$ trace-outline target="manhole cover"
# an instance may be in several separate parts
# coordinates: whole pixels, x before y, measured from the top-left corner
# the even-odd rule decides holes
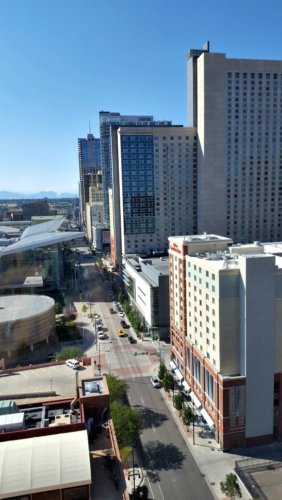
[[[209,483],[213,486],[215,486],[216,483],[214,482]]]

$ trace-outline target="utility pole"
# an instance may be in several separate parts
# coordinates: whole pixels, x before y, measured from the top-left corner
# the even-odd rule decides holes
[[[194,402],[192,398],[192,402],[193,416],[193,446],[195,443],[195,422],[194,424],[195,417]]]

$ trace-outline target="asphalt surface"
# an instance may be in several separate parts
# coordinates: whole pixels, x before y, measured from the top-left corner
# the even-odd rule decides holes
[[[131,406],[138,410],[142,418],[144,428],[141,438],[140,455],[143,466],[146,472],[148,486],[151,498],[157,500],[209,500],[214,498],[210,491],[176,425],[162,397],[159,389],[153,388],[148,377],[141,377],[129,380],[129,398]]]

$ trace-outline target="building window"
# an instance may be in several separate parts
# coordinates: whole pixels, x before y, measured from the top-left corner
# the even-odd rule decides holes
[[[205,369],[205,392],[212,401],[214,401],[214,380],[213,376],[209,373],[209,371]]]
[[[189,348],[187,346],[186,349],[186,366],[190,371],[190,354],[191,352]]]
[[[193,356],[193,371],[194,377],[199,384],[201,384],[201,364],[197,357],[194,354]]]

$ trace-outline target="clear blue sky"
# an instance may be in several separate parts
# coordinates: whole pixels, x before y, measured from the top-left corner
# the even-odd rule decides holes
[[[200,48],[206,40],[210,40],[212,52],[224,52],[230,57],[282,59],[281,26],[282,0],[172,0],[0,0],[0,189],[28,193],[43,190],[67,191],[76,192],[78,179],[77,138],[87,136],[89,119],[93,133],[98,137],[98,114],[100,110],[117,111],[123,114],[153,114],[156,119],[167,119],[179,124],[187,125],[186,64],[186,53],[189,48]]]

